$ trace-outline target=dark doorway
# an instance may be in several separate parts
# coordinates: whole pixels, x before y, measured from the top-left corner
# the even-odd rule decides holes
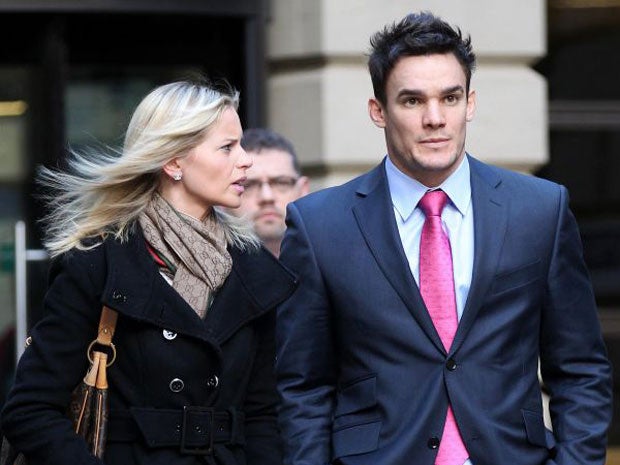
[[[581,229],[585,259],[590,271],[599,309],[603,331],[612,363],[620,366],[620,85],[620,60],[617,55],[620,45],[620,6],[611,6],[613,2],[597,2],[549,0],[549,54],[536,67],[548,79],[549,91],[550,162],[536,174],[566,185],[571,193],[571,205]],[[615,395],[614,419],[609,437],[611,445],[620,446],[620,411],[619,396]],[[615,394],[620,394],[620,370],[615,370]]]

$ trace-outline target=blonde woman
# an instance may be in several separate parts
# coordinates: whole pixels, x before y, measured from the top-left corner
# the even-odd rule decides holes
[[[272,366],[274,361],[273,308],[294,292],[295,280],[259,244],[250,227],[217,210],[217,206],[236,208],[244,191],[245,171],[253,163],[240,144],[242,130],[237,111],[238,93],[202,83],[177,82],[157,88],[144,98],[133,114],[120,155],[72,156],[68,172],[42,170],[41,182],[51,191],[46,244],[53,258],[50,287],[45,298],[46,317],[32,330],[32,341],[19,362],[14,386],[2,415],[2,430],[14,446],[25,454],[30,464],[187,465],[201,464],[244,465],[276,465],[282,462],[274,409],[277,401]],[[86,370],[85,350],[96,333],[102,303],[119,313],[114,340],[118,354],[116,362],[108,369],[110,405],[108,441],[103,462],[88,453],[85,442],[73,433],[65,413],[71,391]]]

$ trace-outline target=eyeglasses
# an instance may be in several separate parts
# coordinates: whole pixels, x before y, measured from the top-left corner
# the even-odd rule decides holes
[[[243,183],[244,193],[251,195],[255,195],[260,192],[264,184],[268,184],[270,189],[279,193],[288,193],[296,184],[299,178],[288,176],[277,176],[279,177],[268,178],[264,180],[260,179],[248,179]]]

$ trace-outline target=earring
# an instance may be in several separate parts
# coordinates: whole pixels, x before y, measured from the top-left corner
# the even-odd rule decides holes
[[[174,176],[172,176],[175,181],[180,181],[182,178],[182,172],[180,171],[177,172],[172,175]]]

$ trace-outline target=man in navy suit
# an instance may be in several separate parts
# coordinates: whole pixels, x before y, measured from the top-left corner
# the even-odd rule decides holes
[[[475,59],[468,37],[430,13],[412,14],[374,35],[369,65],[375,95],[369,102],[370,119],[385,133],[387,156],[378,167],[344,185],[314,193],[289,205],[281,260],[299,276],[300,287],[278,311],[278,353],[276,365],[282,401],[280,417],[288,465],[358,464],[363,465],[604,465],[607,431],[611,415],[611,369],[602,340],[593,293],[584,263],[577,225],[568,207],[567,189],[554,183],[486,165],[465,152],[466,126],[475,113],[475,93],[469,86]],[[538,365],[549,393],[553,432],[544,426]],[[428,264],[447,251],[447,260],[429,268],[438,273],[431,277]],[[434,214],[428,206],[430,198],[442,200]],[[429,233],[443,245],[432,250]]]

